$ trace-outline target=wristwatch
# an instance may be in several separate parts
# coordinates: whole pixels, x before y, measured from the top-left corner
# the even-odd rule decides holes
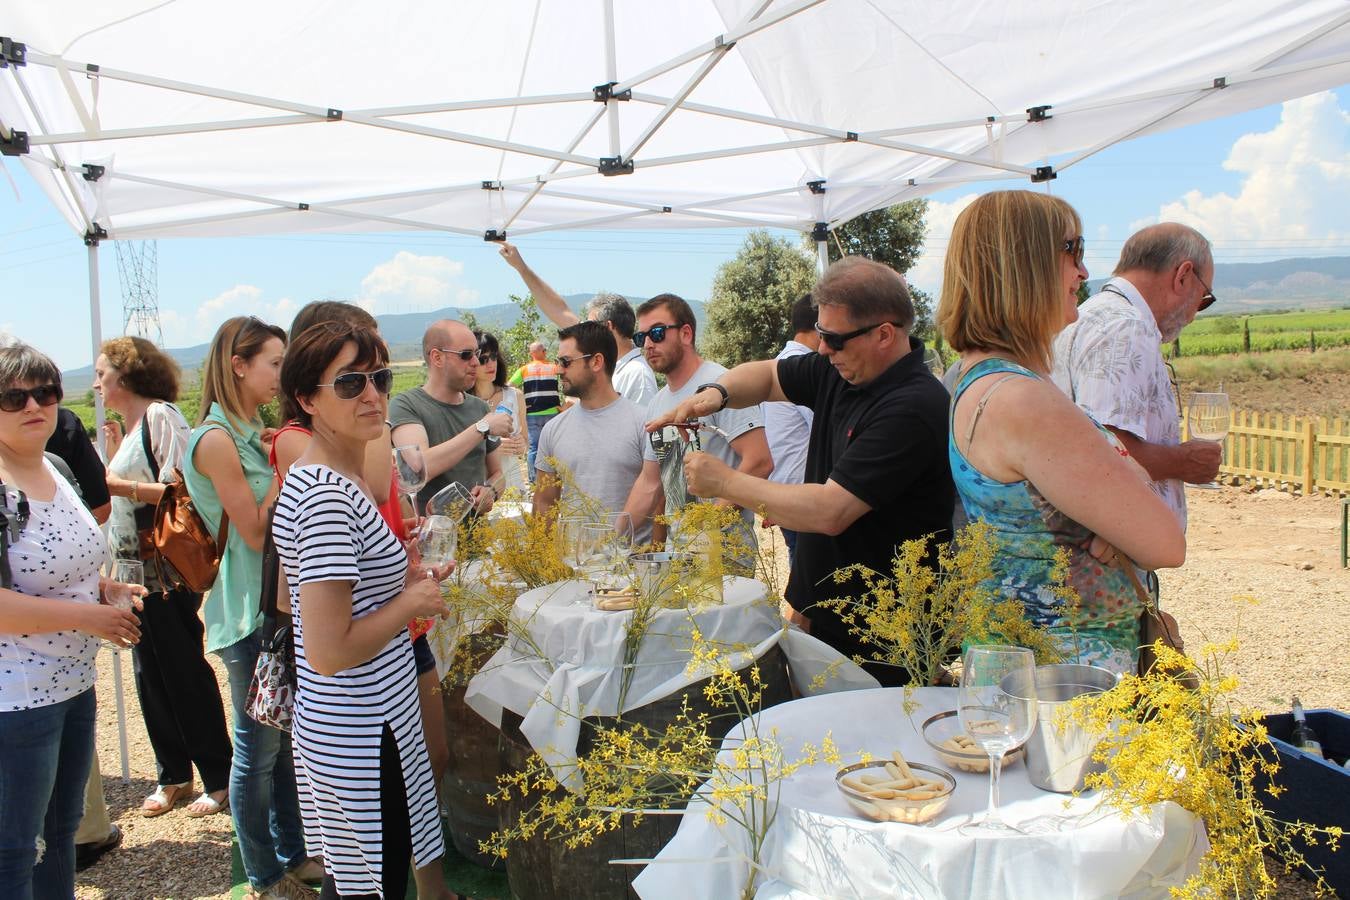
[[[490,436],[490,426],[486,418],[479,420],[476,424],[476,429],[483,438],[486,439]]]
[[[729,401],[729,394],[726,388],[719,383],[715,382],[699,384],[694,393],[698,393],[710,388],[717,390],[721,396],[721,400],[717,412],[725,410]]]

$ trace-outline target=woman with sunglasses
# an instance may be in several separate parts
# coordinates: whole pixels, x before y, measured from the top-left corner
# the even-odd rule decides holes
[[[404,897],[410,860],[427,869],[445,855],[433,778],[421,724],[413,653],[406,626],[408,619],[444,615],[445,609],[438,582],[449,570],[410,566],[405,549],[380,516],[363,474],[366,445],[382,437],[389,387],[387,348],[374,330],[349,324],[327,323],[306,329],[293,343],[281,372],[282,390],[313,438],[289,472],[276,507],[273,535],[297,616],[294,633],[298,688],[293,723],[307,844],[326,861],[322,898]],[[435,896],[449,896],[441,885]]]
[[[503,480],[498,495],[509,489],[514,489],[518,499],[529,496],[529,489],[524,461],[528,450],[528,440],[521,428],[521,423],[525,421],[526,412],[523,394],[506,383],[510,367],[501,351],[497,338],[489,332],[474,331],[478,344],[478,364],[472,394],[485,401],[494,412],[504,412],[511,416],[514,428],[511,434],[503,438],[498,448],[501,459]]]
[[[960,376],[952,400],[948,450],[952,473],[968,516],[989,522],[999,543],[994,580],[1000,590],[1022,602],[1027,619],[1057,635],[1068,661],[1098,665],[1119,673],[1136,670],[1141,599],[1126,567],[1176,567],[1185,560],[1185,538],[1174,515],[1149,488],[1146,476],[1114,437],[1084,414],[1049,380],[1055,334],[1076,319],[1078,286],[1086,279],[1080,217],[1064,200],[1027,190],[989,193],[975,200],[956,220],[946,259],[938,323],[948,343],[962,354]],[[1054,572],[1058,550],[1068,554],[1068,582],[1077,592],[1077,601],[1067,602],[1055,592]]]
[[[159,773],[157,789],[142,802],[141,813],[149,818],[167,813],[191,791],[193,764],[201,774],[203,793],[186,808],[190,817],[219,813],[227,803],[232,753],[219,686],[203,651],[204,628],[199,613],[204,596],[167,582],[153,562],[145,566],[144,577],[148,591],[141,615],[142,639],[134,651],[136,689]],[[108,523],[108,542],[115,558],[139,559],[154,556],[144,552],[155,508],[164,491],[163,479],[171,469],[181,468],[191,429],[174,402],[178,397],[179,371],[177,364],[152,343],[141,338],[123,336],[104,342],[95,364],[94,390],[102,397],[105,407],[120,416],[126,429],[112,421],[105,426],[105,449],[109,460],[106,479],[113,503]]]
[[[251,316],[228,319],[216,332],[203,367],[200,425],[192,432],[185,454],[183,477],[192,501],[211,533],[217,533],[228,516],[228,534],[217,578],[205,604],[206,650],[220,654],[228,673],[233,713],[234,752],[229,785],[230,807],[244,870],[254,892],[263,899],[299,897],[306,889],[297,881],[314,880],[319,867],[306,858],[295,783],[290,734],[254,721],[245,711],[248,690],[263,642],[261,605],[262,551],[269,511],[280,488],[269,463],[260,408],[276,397],[286,338],[285,331]]]
[[[96,656],[99,638],[132,647],[141,635],[134,607],[145,589],[104,581],[99,574],[108,552],[97,524],[74,490],[44,456],[45,445],[55,430],[62,391],[59,370],[49,358],[24,344],[0,349],[0,511],[4,517],[0,542],[0,896],[7,898],[53,898],[74,896],[75,836],[83,811],[86,781],[94,754]]]

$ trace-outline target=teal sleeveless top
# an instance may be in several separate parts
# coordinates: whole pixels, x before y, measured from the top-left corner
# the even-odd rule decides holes
[[[1093,533],[1052,506],[1029,481],[1001,482],[985,476],[960,452],[952,422],[956,403],[971,383],[983,376],[1001,373],[1041,380],[1034,372],[1004,359],[988,359],[963,372],[952,398],[949,419],[949,460],[956,488],[970,520],[982,519],[992,528],[999,545],[994,563],[996,591],[1021,602],[1027,619],[1057,636],[1066,661],[1099,666],[1118,672],[1135,672],[1137,665],[1140,604],[1130,580],[1123,570],[1101,564],[1086,550]],[[1079,592],[1080,608],[1073,616],[1051,592],[1050,577],[1056,551],[1062,547],[1070,553],[1070,584]],[[1123,456],[1127,452],[1114,435],[1098,425],[1104,436]],[[983,440],[994,440],[998,437],[985,431]]]
[[[263,622],[259,602],[261,588],[262,554],[248,546],[235,528],[230,528],[217,579],[203,605],[203,613],[206,629],[206,651],[215,652],[234,644],[253,633]],[[261,423],[255,420],[247,423],[242,431],[233,426],[218,403],[213,403],[204,421],[192,432],[183,462],[183,478],[189,494],[208,528],[214,533],[218,532],[223,509],[215,485],[195,467],[194,454],[201,437],[212,429],[220,428],[231,436],[238,452],[245,477],[257,503],[265,498],[274,475],[260,439]]]

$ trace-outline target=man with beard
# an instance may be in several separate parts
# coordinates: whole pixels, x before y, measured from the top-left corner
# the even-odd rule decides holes
[[[696,320],[688,303],[675,294],[661,294],[641,304],[637,310],[638,329],[633,338],[654,371],[666,375],[667,383],[652,400],[646,414],[653,419],[663,416],[727,371],[723,366],[702,359],[695,346]],[[703,451],[740,472],[763,479],[774,468],[757,402],[748,408],[716,411],[703,418],[712,428],[698,430],[696,436]],[[664,511],[673,514],[689,501],[681,465],[686,447],[677,429],[671,426],[654,433],[643,449],[647,464],[634,490],[634,507],[657,511],[664,492]],[[754,507],[741,506],[741,528],[733,540],[751,554],[757,546],[753,525]],[[733,566],[742,561],[748,565],[748,556],[743,555]],[[729,506],[738,505],[719,499],[717,503]],[[657,528],[657,538],[664,537]]]
[[[624,510],[634,483],[642,470],[645,416],[643,409],[617,393],[611,381],[617,358],[617,344],[611,331],[599,321],[581,322],[559,330],[559,353],[556,361],[563,393],[580,401],[549,421],[541,433],[536,463],[539,474],[533,496],[533,511],[544,516],[561,502],[563,508],[573,508],[557,475],[561,472],[569,473],[571,486],[601,506],[607,515]],[[646,541],[650,533],[650,521],[633,518],[637,541]]]
[[[428,375],[424,385],[399,394],[390,402],[389,413],[393,446],[417,445],[422,449],[428,481],[418,494],[420,509],[443,487],[456,480],[472,490],[479,513],[488,512],[494,501],[501,466],[496,454],[499,438],[511,433],[514,427],[510,414],[492,412],[484,401],[469,393],[476,381],[478,345],[472,331],[465,324],[450,319],[433,322],[424,333],[423,353]]]
[[[1214,272],[1210,242],[1196,230],[1177,223],[1163,223],[1140,230],[1126,241],[1112,279],[1079,307],[1079,318],[1055,339],[1053,379],[1061,389],[1100,424],[1110,429],[1151,476],[1153,489],[1176,514],[1184,529],[1187,515],[1183,483],[1208,483],[1216,476],[1221,457],[1221,444],[1203,441],[1180,442],[1179,400],[1159,345],[1174,341],[1184,326],[1216,301],[1211,289]]]

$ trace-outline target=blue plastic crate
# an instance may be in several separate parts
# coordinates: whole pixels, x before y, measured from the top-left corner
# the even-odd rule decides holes
[[[1306,711],[1308,723],[1317,734],[1327,760],[1310,755],[1288,743],[1293,727],[1292,713],[1267,715],[1264,720],[1280,757],[1280,770],[1273,780],[1286,790],[1276,799],[1265,793],[1266,780],[1257,778],[1258,796],[1266,808],[1276,817],[1288,821],[1297,820],[1319,825],[1337,825],[1350,832],[1350,771],[1335,762],[1350,756],[1350,715],[1334,710],[1319,709]],[[1310,847],[1298,842],[1296,846],[1312,866],[1324,869],[1327,882],[1343,897],[1350,897],[1350,845],[1333,854],[1325,845]]]

